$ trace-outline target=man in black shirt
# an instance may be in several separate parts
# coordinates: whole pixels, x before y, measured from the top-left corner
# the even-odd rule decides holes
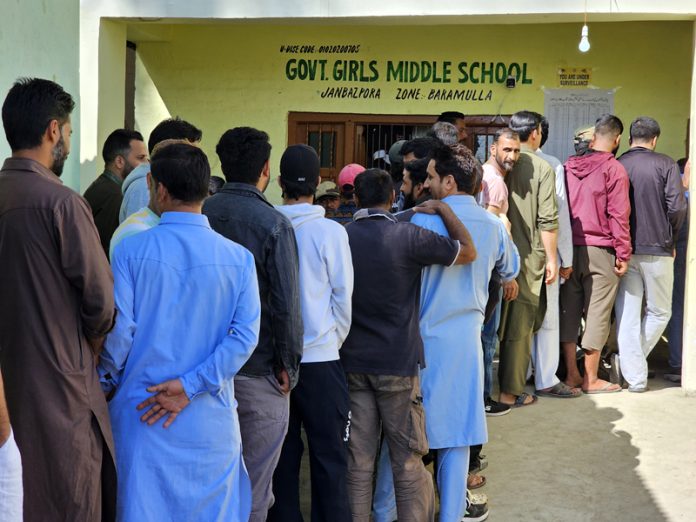
[[[352,422],[349,444],[348,485],[353,521],[369,522],[372,501],[372,481],[381,425],[390,449],[399,521],[423,522],[434,518],[434,495],[432,481],[420,459],[428,450],[418,372],[424,365],[423,346],[418,325],[421,269],[434,264],[448,265],[469,263],[475,259],[476,252],[468,231],[444,202],[428,201],[416,212],[436,213],[441,216],[452,239],[444,237],[409,223],[400,223],[389,213],[394,197],[393,183],[388,173],[378,169],[369,169],[355,178],[355,197],[359,209],[347,227],[354,268],[353,318],[350,332],[341,350],[341,358],[347,377],[351,401]]]

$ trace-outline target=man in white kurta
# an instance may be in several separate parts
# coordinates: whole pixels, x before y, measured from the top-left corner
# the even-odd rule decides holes
[[[560,356],[559,320],[559,300],[560,278],[556,278],[553,283],[545,285],[546,299],[546,310],[542,324],[533,337],[531,355],[531,365],[534,369],[535,388],[538,395],[561,398],[574,398],[582,395],[580,388],[572,388],[560,381],[556,375],[558,368]],[[563,166],[559,160],[553,156],[546,154],[539,148],[535,151],[537,156],[545,160],[554,170],[556,183],[555,188],[558,211],[558,234],[557,247],[561,278],[568,279],[572,273],[573,255],[572,232],[571,228],[565,183],[565,174]],[[542,147],[548,136],[548,125],[544,126],[544,122],[542,118]]]
[[[451,149],[447,147],[437,150],[429,164],[426,185],[433,197],[445,201],[470,231],[478,256],[472,264],[450,267],[432,266],[424,269],[422,278],[420,328],[425,350],[426,367],[421,373],[427,434],[430,447],[437,450],[436,476],[440,495],[440,522],[459,522],[467,511],[466,488],[469,454],[469,446],[487,442],[487,433],[483,397],[483,361],[480,335],[488,296],[488,282],[495,268],[504,282],[512,281],[519,273],[519,257],[502,221],[478,206],[473,196],[479,189],[482,174],[480,165],[466,149],[456,146]],[[418,213],[412,218],[413,223],[446,236],[447,230],[438,216]]]
[[[114,394],[109,406],[115,440],[118,472],[117,518],[121,521],[247,521],[251,508],[251,487],[241,456],[241,439],[234,395],[234,376],[250,355],[258,340],[260,305],[253,257],[247,250],[211,230],[207,218],[200,214],[202,201],[207,194],[209,166],[203,151],[192,145],[176,144],[164,147],[153,157],[151,172],[162,217],[158,226],[125,239],[116,248],[112,259],[118,315],[114,329],[108,336],[99,367],[103,389]]]

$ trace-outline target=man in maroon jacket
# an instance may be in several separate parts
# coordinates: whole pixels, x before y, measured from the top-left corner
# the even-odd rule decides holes
[[[574,387],[581,386],[585,393],[611,393],[621,391],[621,387],[598,378],[597,374],[601,351],[609,335],[611,314],[618,288],[619,278],[625,274],[631,254],[631,242],[629,230],[630,203],[629,198],[629,180],[625,169],[615,158],[613,153],[618,149],[623,128],[622,122],[615,116],[606,113],[596,121],[593,141],[590,150],[582,156],[571,157],[565,164],[566,182],[574,249],[572,276],[562,287],[560,297],[561,313],[560,338],[568,372],[565,384]],[[585,327],[580,344],[585,353],[585,376],[581,377],[576,364],[576,346],[581,317],[585,319]]]

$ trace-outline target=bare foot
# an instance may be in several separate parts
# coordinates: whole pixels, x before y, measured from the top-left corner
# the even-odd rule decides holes
[[[616,391],[621,390],[621,386],[617,384],[613,384],[605,380],[598,379],[591,383],[584,383],[583,390],[585,392],[601,391],[609,393]]]
[[[564,382],[565,384],[571,388],[576,389],[580,389],[583,383],[582,378],[578,377],[577,379],[573,378],[567,378]]]
[[[484,476],[473,473],[469,473],[467,479],[467,489],[477,489],[485,485],[486,479]]]

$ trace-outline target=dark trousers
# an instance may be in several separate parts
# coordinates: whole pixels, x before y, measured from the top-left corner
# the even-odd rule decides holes
[[[685,285],[689,224],[688,217],[678,234],[676,245],[676,254],[674,262],[674,274],[672,300],[672,312],[670,322],[668,326],[669,356],[669,366],[673,371],[677,371],[681,370],[682,358],[683,326],[684,314]]]
[[[299,382],[290,395],[290,415],[288,431],[284,441],[279,462],[273,477],[273,489],[275,503],[268,514],[268,521],[297,522],[304,521],[300,509],[300,467],[304,446],[301,437],[301,427],[304,426],[309,449],[311,488],[311,522],[349,522],[351,518],[347,487],[347,453],[350,412],[348,389],[344,372],[339,360],[333,361],[301,364]]]

